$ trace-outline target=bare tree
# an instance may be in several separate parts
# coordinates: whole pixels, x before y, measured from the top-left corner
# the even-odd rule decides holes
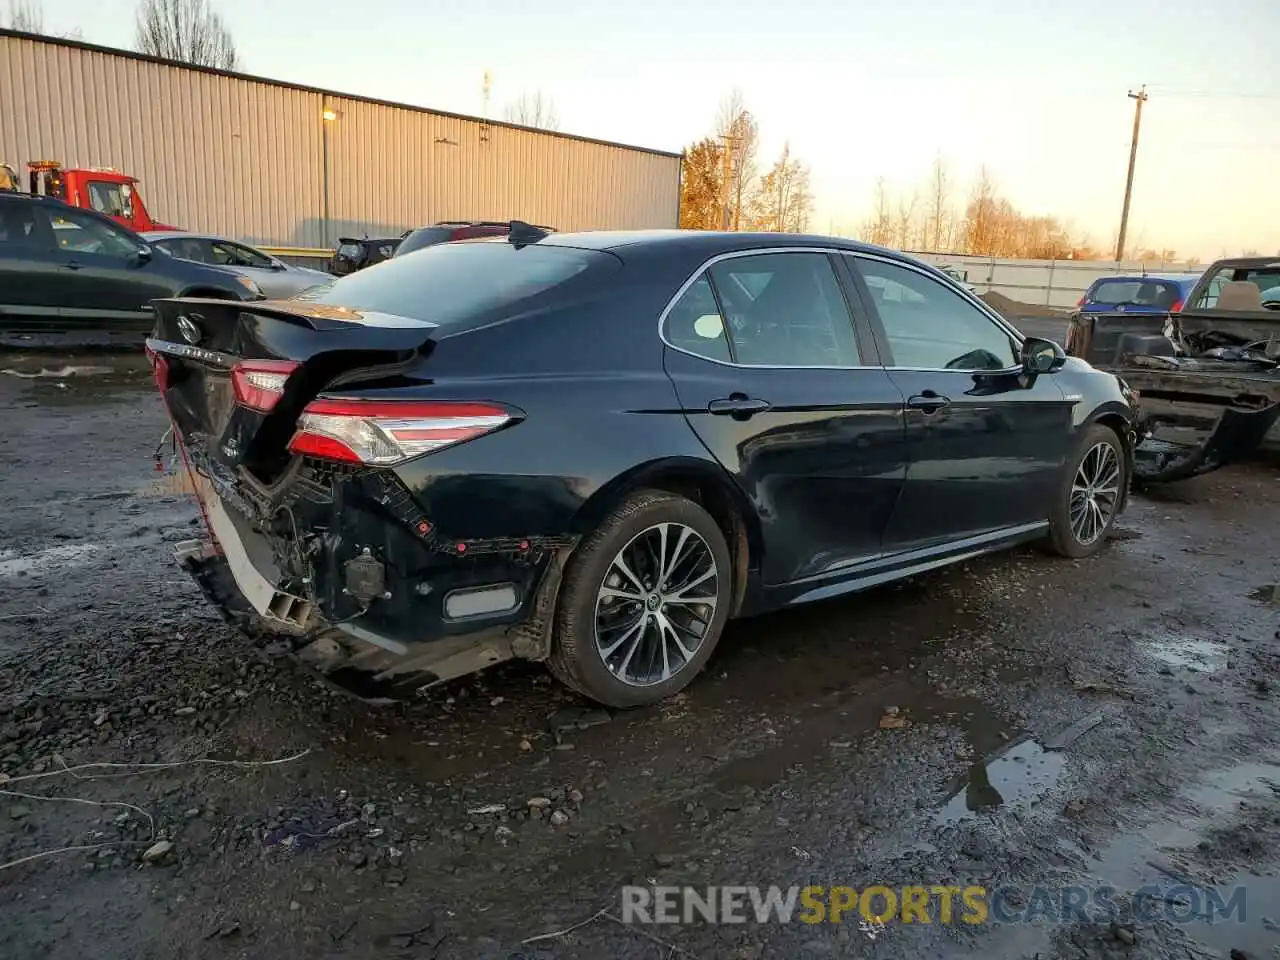
[[[872,215],[864,222],[860,232],[861,238],[869,243],[881,246],[889,246],[893,243],[894,224],[890,201],[884,177],[879,177],[876,181]]]
[[[44,34],[43,11],[38,0],[9,0],[9,25],[11,29],[36,34]]]
[[[759,134],[757,122],[747,109],[741,90],[735,88],[722,100],[717,114],[716,133],[725,149],[729,150],[728,159],[730,169],[724,185],[725,193],[724,202],[729,214],[728,228],[736,230],[741,229],[744,207],[755,189],[755,182],[759,173],[757,159]]]
[[[60,33],[50,33],[44,29],[43,10],[39,0],[9,0],[9,28],[14,30],[78,41],[83,41],[83,32],[79,27]],[[0,16],[0,25],[5,21]]]
[[[233,70],[240,64],[233,40],[221,17],[210,5],[208,0],[140,0],[137,14],[136,47],[142,53],[201,66]]]
[[[913,191],[909,197],[905,196],[899,198],[897,206],[897,213],[894,219],[894,242],[899,250],[911,250],[917,237],[917,224],[916,211],[918,204],[918,194]]]
[[[926,229],[926,244],[932,251],[942,252],[952,246],[953,218],[950,195],[951,187],[949,172],[940,152],[936,157],[931,171],[928,189],[928,203]]]
[[[556,131],[560,130],[560,119],[553,100],[538,89],[532,93],[523,93],[514,101],[507,105],[505,113],[507,121],[521,125],[545,130]]]

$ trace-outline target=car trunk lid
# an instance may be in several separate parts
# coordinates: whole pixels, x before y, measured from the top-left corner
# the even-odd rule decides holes
[[[436,325],[427,321],[304,301],[260,301],[247,304],[199,298],[156,300],[156,323],[146,346],[155,366],[157,383],[184,447],[230,468],[245,466],[267,481],[288,463],[287,445],[303,407],[326,387],[358,375],[389,375],[432,350]]]

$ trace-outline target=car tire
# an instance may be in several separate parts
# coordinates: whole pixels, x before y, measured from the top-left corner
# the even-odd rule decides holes
[[[666,492],[644,490],[631,494],[578,546],[568,563],[559,599],[552,650],[548,662],[551,672],[567,686],[608,707],[625,708],[652,704],[685,688],[700,671],[711,655],[727,622],[732,594],[732,561],[725,537],[713,518],[695,502]],[[659,552],[665,553],[666,585],[657,581]]]
[[[1129,478],[1124,446],[1118,434],[1107,426],[1095,423],[1083,429],[1074,455],[1068,462],[1055,495],[1047,544],[1052,551],[1062,556],[1075,559],[1091,556],[1100,550],[1125,498]]]

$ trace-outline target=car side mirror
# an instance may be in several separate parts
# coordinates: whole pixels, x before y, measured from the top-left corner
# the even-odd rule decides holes
[[[134,259],[135,265],[141,266],[149,262],[153,256],[153,251],[150,246],[144,245],[138,247],[135,253]]]
[[[1066,363],[1066,354],[1056,342],[1046,339],[1034,337],[1028,337],[1023,341],[1021,349],[1021,361],[1024,371],[1029,374],[1046,374],[1055,372]]]

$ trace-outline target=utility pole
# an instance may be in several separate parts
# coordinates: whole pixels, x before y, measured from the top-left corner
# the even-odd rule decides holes
[[[1144,84],[1137,92],[1129,91],[1128,97],[1135,100],[1135,111],[1126,185],[1115,255],[1116,262],[1121,262],[1124,257],[1127,227],[1129,214],[1135,166],[1139,137],[1142,107],[1148,98]]]

